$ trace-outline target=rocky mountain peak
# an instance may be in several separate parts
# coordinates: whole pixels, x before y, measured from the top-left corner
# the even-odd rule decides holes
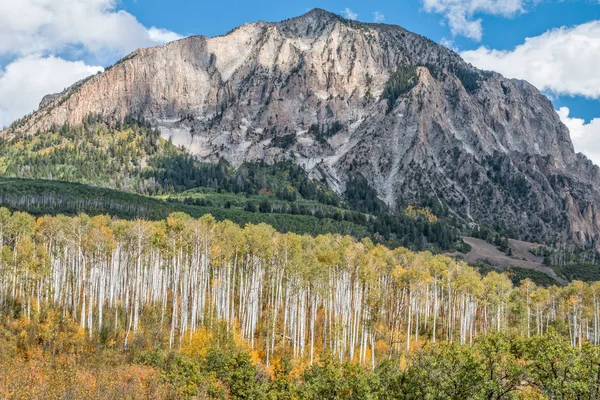
[[[326,10],[316,7],[299,16],[288,19],[280,22],[276,22],[276,24],[285,25],[291,23],[305,23],[303,24],[313,23],[320,24],[325,22],[338,21],[343,19],[342,17],[336,14]]]
[[[290,36],[303,37],[316,37],[323,34],[324,31],[329,30],[337,23],[350,23],[351,21],[345,19],[340,16],[319,8],[316,8],[298,17],[293,18],[281,22],[277,22],[272,25],[276,26],[283,34]]]
[[[102,115],[109,124],[131,116],[149,121],[164,136],[202,160],[215,161],[223,158],[235,166],[252,161],[275,162],[289,160],[304,167],[313,177],[326,180],[333,189],[343,194],[348,180],[362,175],[392,209],[433,199],[446,205],[460,221],[485,224],[521,239],[542,240],[570,240],[589,246],[600,242],[600,181],[598,168],[574,152],[567,128],[560,121],[550,101],[528,82],[507,79],[496,73],[478,70],[462,60],[457,53],[397,26],[351,21],[317,8],[297,18],[275,23],[258,22],[241,26],[223,36],[211,38],[196,36],[149,49],[136,51],[107,70],[42,103],[39,111],[14,129],[31,134],[65,124],[78,125],[88,114]]]

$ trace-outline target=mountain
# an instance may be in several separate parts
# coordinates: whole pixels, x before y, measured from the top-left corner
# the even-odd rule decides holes
[[[79,125],[92,114],[115,126],[129,117],[142,120],[159,130],[161,136],[203,160],[215,162],[222,158],[235,166],[254,161],[273,163],[289,160],[304,167],[312,177],[325,180],[337,193],[344,193],[347,182],[362,176],[392,210],[401,205],[439,201],[463,224],[482,224],[520,240],[571,241],[584,246],[600,246],[600,176],[598,167],[582,155],[575,153],[567,128],[561,123],[550,101],[529,83],[474,68],[450,50],[398,26],[359,23],[316,9],[300,17],[277,23],[260,22],[244,25],[221,37],[190,37],[158,47],[137,50],[103,72],[82,81],[62,93],[45,97],[38,111],[18,121],[0,135],[6,139],[17,136],[34,135],[66,125]]]

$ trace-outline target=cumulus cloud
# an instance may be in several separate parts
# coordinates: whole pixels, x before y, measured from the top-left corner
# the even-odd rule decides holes
[[[148,31],[149,39],[156,43],[165,43],[177,40],[183,38],[178,34],[171,31],[155,27],[151,27]]]
[[[0,54],[23,56],[42,53],[48,54],[82,49],[101,58],[125,54],[139,47],[155,45],[178,38],[178,34],[155,28],[147,29],[132,15],[122,10],[117,10],[117,0],[19,0],[19,1],[0,1]]]
[[[358,18],[358,14],[354,12],[349,8],[347,6],[342,12],[342,14],[346,19],[355,20]]]
[[[465,36],[476,41],[480,41],[483,35],[482,22],[481,18],[475,18],[475,15],[482,14],[510,17],[516,14],[524,11],[524,0],[423,0],[424,9],[428,12],[443,14],[445,17],[453,35],[458,35]]]
[[[34,110],[44,95],[61,91],[75,82],[104,69],[98,66],[90,66],[81,61],[68,61],[55,57],[28,56],[17,60],[7,66],[4,71],[0,71],[0,128],[8,125],[13,121]]]
[[[562,121],[566,125],[570,132],[573,143],[576,150],[581,152],[593,161],[596,165],[600,165],[600,118],[596,118],[587,123],[586,123],[584,119],[570,117],[570,109],[567,107],[562,107],[557,111]]]
[[[0,1],[0,56],[10,63],[0,68],[0,128],[35,109],[44,95],[61,91],[75,82],[103,68],[89,64],[108,64],[138,48],[157,45],[181,38],[177,33],[155,27],[146,28],[133,15],[117,8],[118,0],[20,0],[16,1]]]
[[[373,21],[376,23],[381,23],[385,21],[385,15],[378,11],[375,11],[373,14]]]
[[[524,43],[511,50],[500,51],[482,47],[475,50],[462,52],[462,57],[469,62],[480,68],[497,71],[509,77],[524,79],[530,82],[540,89],[559,95],[580,95],[592,98],[600,98],[600,37],[600,21],[594,21],[572,27],[563,27],[550,30],[539,36],[525,39]]]

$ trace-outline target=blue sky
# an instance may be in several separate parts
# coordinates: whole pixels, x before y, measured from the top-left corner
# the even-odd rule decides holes
[[[592,0],[393,0],[377,1],[336,0],[283,2],[271,0],[251,1],[121,0],[21,0],[0,3],[0,126],[36,108],[43,94],[58,91],[87,75],[99,71],[138,47],[157,45],[183,36],[196,35],[214,36],[224,34],[238,25],[259,20],[277,21],[296,16],[317,7],[366,22],[383,19],[385,23],[397,24],[456,50],[468,61],[481,68],[497,70],[507,76],[526,79],[534,84],[550,97],[564,122],[570,128],[576,147],[600,163],[600,118],[600,87],[600,2]]]

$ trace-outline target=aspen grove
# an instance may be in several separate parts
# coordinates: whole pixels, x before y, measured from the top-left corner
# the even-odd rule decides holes
[[[573,282],[565,287],[538,287],[528,279],[514,287],[508,276],[494,271],[483,276],[466,264],[442,255],[386,247],[340,235],[302,236],[291,233],[282,234],[263,224],[240,227],[229,221],[216,222],[209,214],[197,220],[178,212],[159,222],[117,220],[104,216],[44,216],[36,219],[28,214],[0,209],[0,310],[30,320],[38,318],[41,311],[50,309],[75,322],[89,335],[108,335],[126,350],[141,335],[152,338],[156,345],[177,349],[191,341],[196,331],[220,326],[239,335],[267,366],[283,352],[311,364],[326,352],[337,360],[354,362],[372,368],[385,359],[400,355],[423,343],[440,341],[470,345],[479,334],[502,332],[528,337],[557,331],[570,339],[571,346],[579,348],[585,343],[597,344],[600,340],[600,283]]]

